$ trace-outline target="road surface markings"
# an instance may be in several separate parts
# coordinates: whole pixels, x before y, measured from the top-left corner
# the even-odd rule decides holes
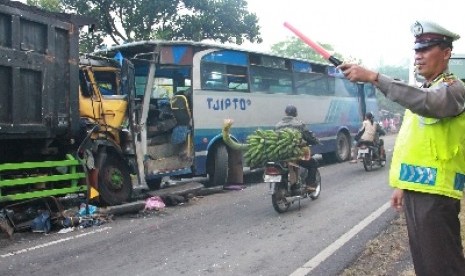
[[[314,257],[307,262],[301,267],[296,270],[289,275],[291,276],[303,276],[307,275],[315,268],[333,254],[346,243],[372,222],[384,213],[390,206],[390,202],[387,202],[378,209],[372,213],[359,223],[350,230],[344,234],[331,244]]]
[[[65,238],[39,245],[27,248],[1,255],[0,256],[1,258],[5,258],[11,256],[17,255],[32,251],[38,249],[43,248],[57,244],[67,241],[83,237],[89,235],[97,233],[111,229],[113,227],[103,227],[103,228],[88,232]]]

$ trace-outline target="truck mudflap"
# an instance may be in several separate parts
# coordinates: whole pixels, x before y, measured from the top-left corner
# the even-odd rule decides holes
[[[70,154],[67,154],[65,160],[53,161],[32,162],[12,163],[0,164],[0,203],[52,196],[56,196],[74,193],[87,192],[87,187],[86,182],[79,180],[85,179],[86,175],[82,168],[80,161],[75,158]]]

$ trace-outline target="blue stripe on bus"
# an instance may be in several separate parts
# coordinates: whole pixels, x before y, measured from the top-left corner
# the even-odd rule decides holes
[[[173,57],[175,65],[176,64],[181,64],[181,61],[188,49],[188,47],[186,46],[173,46],[172,49]]]
[[[238,65],[247,66],[248,64],[248,59],[247,57],[248,55],[242,52],[224,50],[222,51],[218,51],[211,53],[207,55],[202,58],[203,61],[213,62],[223,64]]]

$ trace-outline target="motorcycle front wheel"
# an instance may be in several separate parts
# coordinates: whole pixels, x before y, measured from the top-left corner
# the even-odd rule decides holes
[[[281,183],[275,183],[275,190],[272,196],[272,205],[276,212],[281,213],[286,212],[291,204],[286,200],[287,190],[287,186],[285,183],[279,182]]]

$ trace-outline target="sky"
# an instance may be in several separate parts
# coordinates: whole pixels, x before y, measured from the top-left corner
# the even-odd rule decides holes
[[[261,44],[244,43],[241,47],[269,53],[271,45],[295,36],[292,32],[283,26],[284,22],[288,22],[302,33],[314,41],[331,45],[336,52],[340,53],[346,58],[352,58],[362,61],[362,64],[373,69],[383,65],[408,66],[412,59],[413,53],[413,36],[410,31],[410,26],[417,20],[432,20],[463,37],[454,43],[454,53],[465,53],[465,12],[461,7],[460,0],[388,0],[384,1],[370,0],[328,0],[324,1],[308,0],[246,0],[248,4],[248,10],[258,16],[262,37],[265,41]]]
[[[410,26],[417,20],[431,20],[462,36],[454,45],[453,53],[465,53],[465,11],[459,7],[460,0],[391,0],[387,1],[365,0],[332,0],[328,1],[296,0],[246,0],[248,4],[248,10],[256,14],[259,19],[262,37],[264,41],[261,45],[252,45],[248,43],[241,46],[251,49],[263,51],[269,51],[271,45],[294,36],[292,32],[282,25],[287,22],[314,41],[332,45],[335,51],[349,57],[362,60],[363,65],[373,68],[383,65],[404,66],[408,65],[413,55],[413,36],[410,31]]]

